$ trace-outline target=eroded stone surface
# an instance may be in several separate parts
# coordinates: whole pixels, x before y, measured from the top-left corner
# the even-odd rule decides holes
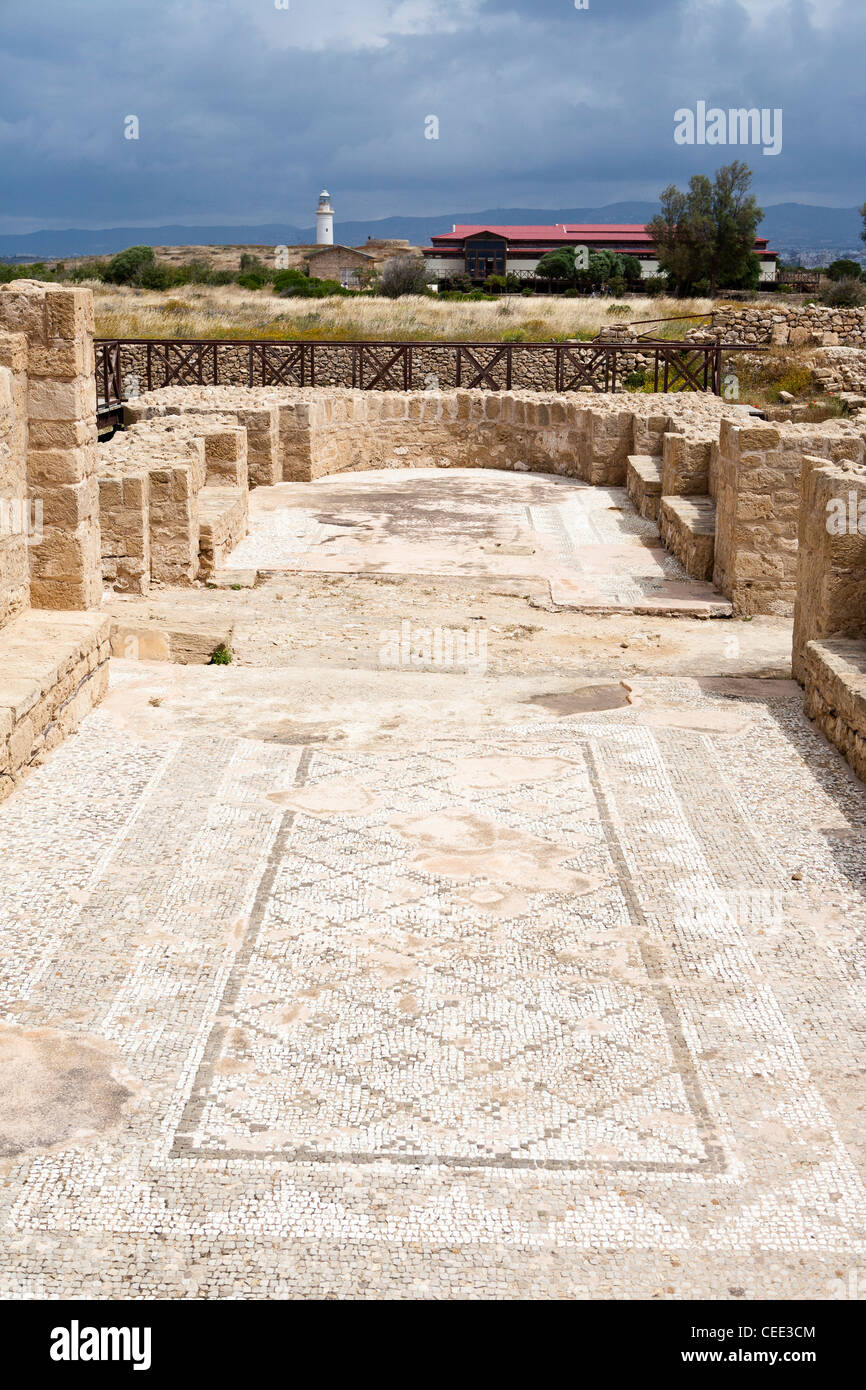
[[[102,1041],[46,1028],[29,1028],[0,1024],[0,1157],[7,1158],[89,1139],[117,1128],[132,1091],[117,1078],[118,1060],[115,1052]]]

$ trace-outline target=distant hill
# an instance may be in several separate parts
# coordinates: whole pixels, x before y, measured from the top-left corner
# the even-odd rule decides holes
[[[47,230],[26,234],[0,235],[0,256],[11,260],[112,254],[134,243],[157,246],[210,245],[295,245],[315,242],[315,228],[276,224],[232,226],[194,226],[174,224],[155,227],[119,227],[95,230],[81,229]],[[536,208],[500,208],[417,217],[396,216],[378,220],[336,222],[336,237],[342,244],[361,245],[368,237],[406,239],[414,245],[426,245],[432,235],[450,230],[453,223],[546,224],[569,222],[645,223],[658,211],[657,204],[646,201],[626,201],[593,208],[542,209]],[[809,252],[840,251],[864,248],[859,236],[863,223],[857,208],[830,208],[794,203],[767,206],[760,234],[769,238],[772,249]]]

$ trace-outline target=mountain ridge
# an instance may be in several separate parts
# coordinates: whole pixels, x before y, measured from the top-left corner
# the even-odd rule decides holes
[[[278,223],[231,226],[170,224],[150,228],[133,226],[96,229],[49,229],[23,234],[0,234],[0,257],[20,259],[111,255],[134,243],[158,246],[209,245],[301,245],[315,243],[315,229]],[[658,211],[658,205],[648,201],[624,201],[593,208],[540,209],[536,208],[505,208],[414,217],[396,216],[380,219],[337,221],[336,234],[341,244],[359,245],[369,237],[407,239],[415,245],[427,244],[433,234],[449,231],[454,223],[533,224],[596,222],[645,223]],[[770,249],[827,251],[858,248],[862,223],[858,208],[830,208],[791,202],[767,206],[759,233],[769,238]]]

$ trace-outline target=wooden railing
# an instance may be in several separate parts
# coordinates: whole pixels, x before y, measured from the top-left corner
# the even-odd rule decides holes
[[[570,392],[588,388],[596,392],[616,391],[639,353],[656,391],[691,390],[721,394],[722,353],[762,350],[746,344],[693,343],[649,338],[623,340],[559,343],[310,341],[302,340],[166,340],[142,339],[96,341],[97,386],[101,412],[116,410],[126,397],[170,385],[228,385],[309,387],[335,385],[363,390],[481,389],[494,391],[532,389]]]

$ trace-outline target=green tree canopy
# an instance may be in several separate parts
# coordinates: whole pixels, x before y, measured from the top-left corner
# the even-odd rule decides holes
[[[571,284],[575,279],[575,251],[573,247],[565,246],[545,253],[540,259],[535,272],[538,277],[544,279],[567,281]]]
[[[744,162],[736,161],[717,171],[713,181],[703,175],[693,176],[685,193],[670,184],[661,195],[661,211],[647,226],[656,246],[660,270],[667,274],[679,294],[688,294],[699,281],[706,280],[712,296],[720,284],[732,288],[750,285],[755,279],[754,238],[763,215],[750,192],[752,172]]]
[[[851,279],[858,280],[861,276],[861,267],[858,262],[850,259],[842,258],[831,263],[827,268],[826,274],[832,281],[840,281],[844,279]]]

